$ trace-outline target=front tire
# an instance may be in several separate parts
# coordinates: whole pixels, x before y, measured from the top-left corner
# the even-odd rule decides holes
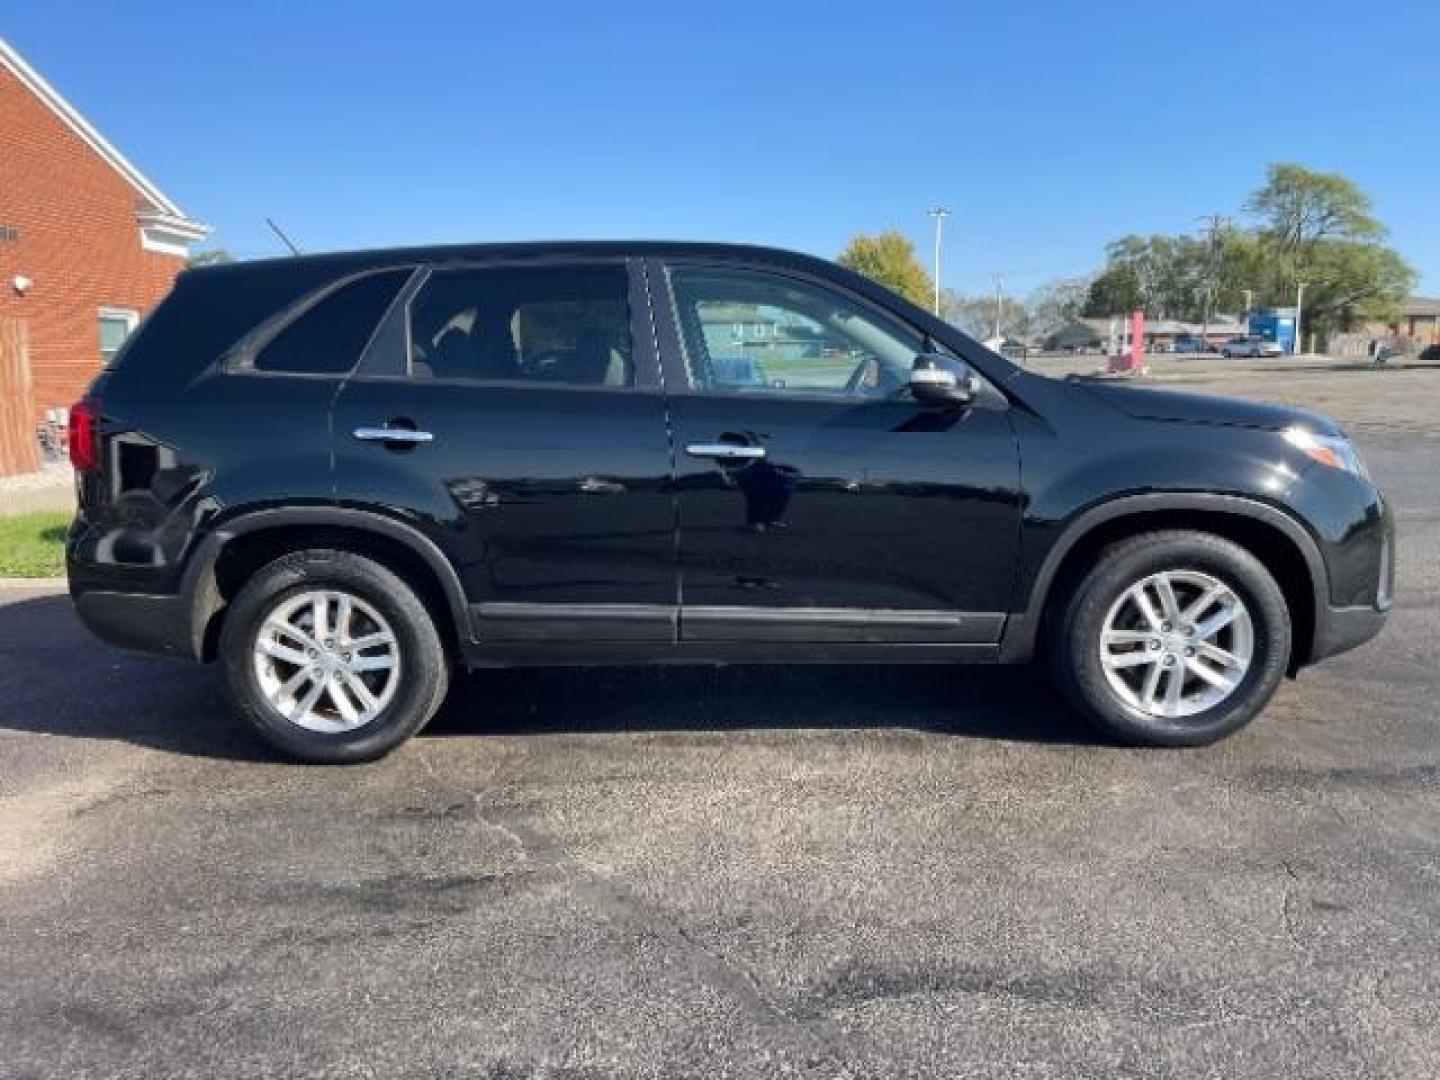
[[[265,566],[242,588],[226,615],[220,642],[220,654],[235,712],[268,742],[296,759],[319,764],[348,764],[378,759],[422,728],[442,703],[448,687],[449,662],[433,618],[413,589],[400,577],[374,560],[342,550],[314,549],[289,554]]]
[[[1211,744],[1249,723],[1268,703],[1288,667],[1293,626],[1283,592],[1260,561],[1238,544],[1208,533],[1165,530],[1138,536],[1108,547],[1065,599],[1054,625],[1050,656],[1058,685],[1075,709],[1108,734],[1133,745],[1195,746]]]

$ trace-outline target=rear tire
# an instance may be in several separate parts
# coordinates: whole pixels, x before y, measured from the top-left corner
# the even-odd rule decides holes
[[[388,568],[364,556],[339,550],[313,549],[288,554],[260,569],[242,589],[227,611],[220,642],[220,655],[235,712],[267,741],[292,757],[316,764],[348,764],[378,759],[422,728],[442,704],[449,682],[449,660],[431,614],[411,587]]]
[[[1049,642],[1056,683],[1073,707],[1098,727],[1127,744],[1157,746],[1198,746],[1213,743],[1246,725],[1268,704],[1287,668],[1291,649],[1291,619],[1282,590],[1258,559],[1239,545],[1209,533],[1164,530],[1131,538],[1108,547],[1064,599]]]

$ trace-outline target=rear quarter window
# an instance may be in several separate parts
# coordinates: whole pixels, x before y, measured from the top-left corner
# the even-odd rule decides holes
[[[355,365],[381,318],[411,273],[408,268],[367,274],[343,285],[314,304],[286,326],[259,351],[252,362],[255,370],[272,373],[338,375],[348,373]]]

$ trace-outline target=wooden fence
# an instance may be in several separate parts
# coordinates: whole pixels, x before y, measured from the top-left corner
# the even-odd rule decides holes
[[[0,477],[33,472],[41,467],[41,459],[36,426],[36,411],[24,323],[14,318],[0,318]]]

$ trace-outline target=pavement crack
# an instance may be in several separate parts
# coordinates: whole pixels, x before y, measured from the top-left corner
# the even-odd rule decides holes
[[[1301,881],[1300,875],[1289,860],[1283,860],[1281,864],[1289,880],[1283,890],[1281,902],[1281,917],[1284,928],[1293,948],[1302,954],[1308,951],[1297,932],[1294,908],[1297,887]]]
[[[481,789],[472,790],[442,775],[426,755],[422,746],[416,746],[416,757],[424,771],[436,784],[460,795],[465,799],[474,820],[483,827],[499,833],[514,847],[519,861],[523,863],[531,862],[531,850],[525,839],[515,830],[487,815],[484,809],[485,800],[501,771],[504,763],[498,762]]]
[[[735,994],[756,1010],[773,1020],[788,1024],[797,1024],[798,1020],[769,998],[755,977],[747,968],[708,946],[678,922],[670,920],[670,926],[676,936],[706,961],[704,966],[710,970],[713,982]]]
[[[732,997],[757,1020],[792,1033],[805,1048],[808,1066],[813,1068],[837,1060],[832,1039],[828,1041],[817,1028],[818,1019],[793,1013],[771,997],[750,970],[704,942],[669,914],[637,900],[630,890],[612,879],[602,879],[606,897],[630,918],[661,932],[673,942],[684,946],[696,962],[696,974],[714,988]]]
[[[485,804],[503,767],[498,764],[479,790],[471,790],[442,775],[419,745],[415,754],[426,774],[440,787],[464,797],[476,822],[508,838],[523,863],[567,871],[592,882],[595,894],[610,910],[639,933],[659,933],[695,958],[697,975],[712,986],[738,1001],[748,1012],[765,1023],[793,1031],[805,1045],[807,1055],[812,1062],[830,1061],[833,1055],[810,1020],[790,1013],[767,994],[758,980],[747,968],[708,946],[668,914],[641,901],[625,884],[567,851],[548,838],[527,829],[507,825],[486,812]]]
[[[472,798],[473,812],[476,820],[484,826],[498,832],[508,839],[515,849],[516,855],[520,863],[528,863],[532,862],[530,849],[523,837],[513,829],[486,815],[482,808],[482,795],[477,793]]]

